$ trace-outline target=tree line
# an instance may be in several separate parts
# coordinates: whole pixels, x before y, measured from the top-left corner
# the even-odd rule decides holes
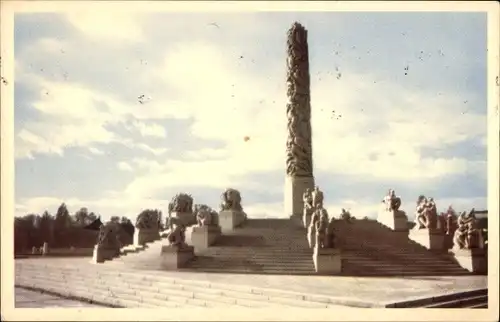
[[[62,203],[57,209],[56,213],[53,215],[46,211],[41,214],[30,214],[20,217],[15,217],[14,224],[14,249],[15,253],[20,253],[29,250],[33,247],[41,247],[45,241],[48,243],[50,248],[90,248],[94,246],[96,242],[98,234],[98,227],[91,229],[84,229],[101,217],[99,215],[83,207],[71,215],[65,203]],[[109,221],[116,223],[121,225],[124,233],[119,237],[124,245],[132,243],[134,230],[134,225],[130,219],[124,216],[112,216]],[[157,210],[147,209],[141,213],[152,212],[161,213]]]

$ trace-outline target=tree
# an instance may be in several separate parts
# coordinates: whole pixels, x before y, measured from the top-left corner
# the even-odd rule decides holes
[[[83,207],[75,213],[74,218],[77,225],[78,226],[82,227],[87,224],[88,224],[89,220],[89,216],[88,209],[84,207]]]
[[[97,216],[94,212],[90,212],[88,215],[89,222],[93,222],[94,221],[98,218]]]
[[[71,218],[70,217],[69,212],[65,203],[62,203],[57,210],[55,217],[55,229],[58,230],[63,230],[69,227],[70,227],[71,222]]]
[[[119,224],[120,222],[120,217],[118,216],[112,216],[109,221],[113,223],[115,223]]]

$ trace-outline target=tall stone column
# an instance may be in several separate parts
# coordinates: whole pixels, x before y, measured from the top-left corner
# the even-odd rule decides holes
[[[288,134],[286,145],[286,174],[284,194],[285,213],[293,218],[301,219],[303,210],[303,194],[306,188],[312,189],[314,185],[312,154],[312,140],[310,94],[309,58],[308,54],[307,31],[301,24],[295,22],[288,32],[287,47],[287,93],[288,101],[286,107],[287,108]]]

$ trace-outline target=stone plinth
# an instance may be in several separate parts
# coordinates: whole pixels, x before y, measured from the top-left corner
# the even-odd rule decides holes
[[[191,261],[194,257],[194,247],[187,245],[180,246],[170,245],[162,246],[161,253],[161,268],[167,270],[173,270],[184,267],[187,262]]]
[[[443,231],[439,229],[429,229],[427,228],[419,229],[413,228],[409,233],[409,238],[419,244],[425,247],[430,250],[439,251],[443,251],[445,248],[445,235]]]
[[[203,249],[207,248],[215,243],[217,239],[221,236],[221,227],[214,225],[207,225],[205,226],[194,226],[190,227],[186,233],[186,240],[188,244],[192,246],[196,249]]]
[[[336,248],[321,248],[314,246],[313,260],[316,272],[316,273],[320,274],[324,274],[333,275],[340,274],[342,270],[341,259],[341,250]]]
[[[379,209],[377,221],[394,231],[408,231],[408,219],[405,212],[401,210],[394,211],[392,210],[386,210],[385,205]]]
[[[93,252],[93,256],[91,262],[94,263],[102,263],[106,261],[106,260],[110,260],[114,258],[115,256],[119,255],[119,250],[117,249],[104,248],[98,245],[95,245]]]
[[[284,207],[285,215],[289,215],[288,216],[302,226],[303,207],[304,209],[303,195],[306,189],[308,188],[312,191],[314,187],[314,177],[296,177],[288,176],[285,178],[284,195]]]
[[[219,212],[218,219],[220,228],[224,231],[230,231],[240,226],[245,222],[247,217],[245,213],[242,211],[228,210],[224,210]]]
[[[144,244],[152,242],[156,240],[160,239],[160,234],[159,229],[142,229],[136,228],[134,232],[133,243],[136,246],[144,245]]]
[[[177,218],[181,224],[187,227],[188,226],[194,225],[197,222],[195,214],[191,212],[172,212],[171,216]]]
[[[453,248],[450,252],[458,264],[465,269],[473,273],[480,274],[487,274],[488,270],[488,261],[487,250],[478,248],[468,249],[461,249]]]

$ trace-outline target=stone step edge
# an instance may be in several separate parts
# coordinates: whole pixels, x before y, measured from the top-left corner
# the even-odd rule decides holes
[[[460,297],[456,299],[445,301],[441,301],[427,305],[426,304],[425,308],[458,308],[456,307],[465,308],[471,306],[469,305],[474,305],[488,303],[488,296],[487,294],[483,294],[481,295],[472,296],[464,297]],[[447,306],[451,304],[455,304],[452,306]]]
[[[80,294],[78,295],[68,295],[66,284],[60,285],[57,283],[47,283],[44,280],[45,284],[43,286],[35,287],[46,293],[49,292],[63,298],[74,297],[78,298],[85,302],[96,302],[95,297],[103,298],[103,300],[98,302],[102,303],[108,307],[119,308],[124,308],[129,306],[123,304],[123,303],[132,304],[134,308],[147,306],[148,307],[152,307],[151,303],[147,302],[142,302],[136,299],[129,297],[110,297],[103,289],[94,289],[90,290],[89,288],[79,286],[77,287],[72,287],[69,294]],[[180,306],[169,306],[162,303],[163,307],[175,308]],[[31,282],[26,282],[27,284],[35,282],[32,279],[27,279]],[[50,290],[46,289],[50,288]]]
[[[62,298],[75,301],[98,305],[105,307],[112,308],[120,308],[121,306],[116,305],[107,303],[100,301],[72,295],[67,295],[60,293],[44,289],[39,287],[26,285],[24,284],[15,282],[14,287],[41,293],[59,297]]]
[[[157,288],[153,289],[154,285],[135,285],[135,288],[127,288],[134,291],[120,290],[121,287],[125,286],[130,286],[131,284],[125,282],[125,285],[121,285],[113,283],[99,284],[95,286],[92,284],[86,284],[85,280],[76,280],[74,279],[70,282],[51,276],[52,277],[43,279],[44,282],[47,281],[57,285],[64,284],[69,284],[81,288],[86,286],[90,289],[94,289],[103,292],[109,291],[118,296],[129,298],[141,298],[137,302],[142,303],[146,301],[155,300],[161,301],[162,300],[176,303],[180,303],[174,299],[180,300],[181,299],[207,302],[211,303],[236,305],[244,307],[249,302],[257,303],[261,305],[268,302],[270,298],[253,299],[248,297],[235,299],[229,295],[209,293],[204,293],[205,296],[194,297],[194,291],[179,289],[181,288],[169,289],[164,289],[170,292],[165,292]],[[39,279],[31,277],[26,279],[33,281],[37,281]],[[181,301],[181,305],[189,305],[189,303],[185,303]],[[197,306],[207,306],[206,304]],[[245,294],[249,296],[254,294]],[[170,300],[171,297],[175,300]],[[145,298],[144,296],[150,294]],[[291,303],[289,306],[293,306]]]
[[[470,290],[454,291],[445,293],[440,295],[432,296],[419,296],[407,299],[403,301],[388,303],[384,306],[387,308],[412,308],[416,307],[423,306],[454,298],[455,297],[460,298],[464,298],[469,297],[475,295],[488,294],[488,288],[477,288]]]
[[[208,303],[213,302],[221,304],[227,304],[243,306],[247,306],[248,302],[259,303],[257,304],[271,303],[277,305],[292,307],[317,308],[328,307],[328,303],[324,303],[309,301],[304,301],[294,298],[273,297],[269,296],[250,293],[241,293],[230,290],[215,290],[221,294],[213,294],[216,292],[203,292],[201,287],[195,287],[197,290],[182,289],[183,285],[178,285],[174,289],[162,288],[154,288],[156,285],[164,283],[159,282],[149,285],[135,285],[125,282],[129,289],[133,289],[141,293],[149,293],[153,298],[164,299],[170,298],[203,301]],[[75,285],[79,288],[84,287],[91,284],[86,283],[84,279],[76,279],[69,277],[70,280],[57,278],[60,276],[53,274],[45,274],[44,277],[37,278],[32,276],[28,277],[24,277],[20,276],[21,279],[27,279],[33,281],[41,279],[45,282],[49,281],[56,284],[70,284]],[[94,280],[98,285],[94,289],[105,292],[107,289],[113,293],[129,296],[136,296],[141,298],[141,303],[144,302],[142,295],[121,290],[119,290],[121,285],[113,283],[110,284],[108,279],[102,283]],[[116,282],[120,281],[117,276],[112,281]],[[203,294],[196,296],[196,293]],[[171,287],[173,285],[166,283]]]
[[[135,307],[140,306],[143,304],[150,306],[151,302],[144,302],[141,296],[137,295],[137,296],[120,292],[115,293],[111,291],[113,295],[110,296],[110,291],[102,288],[90,288],[84,284],[51,279],[43,279],[40,288],[43,289],[49,288],[57,290],[52,293],[58,293],[64,296],[64,295],[68,293],[68,289],[70,293],[87,294],[84,296],[80,296],[80,298],[88,300],[96,295],[105,299],[107,302],[101,301],[105,303],[117,305],[115,300],[123,300],[131,302],[135,302]],[[163,307],[178,307],[180,306],[175,304],[183,304],[184,306],[201,307],[186,303],[181,303],[173,301],[166,302],[166,300],[162,302]],[[32,278],[26,278],[28,284],[39,282],[40,279]],[[68,284],[72,287],[68,288]],[[152,300],[149,297],[148,300]]]
[[[275,288],[258,287],[242,285],[236,285],[228,283],[213,282],[204,280],[180,279],[182,280],[167,276],[159,276],[153,272],[146,271],[138,272],[124,269],[120,270],[117,269],[112,271],[108,270],[100,271],[105,275],[122,276],[127,277],[127,275],[137,276],[141,276],[143,280],[147,280],[154,281],[160,279],[166,283],[168,281],[173,284],[196,285],[204,286],[212,289],[233,290],[238,292],[280,297],[289,298],[295,298],[303,301],[316,302],[337,305],[341,305],[361,308],[384,307],[382,303],[362,301],[355,298],[341,297],[322,294],[320,295],[312,293],[292,291]],[[69,270],[88,272],[88,269],[76,267],[69,268]],[[36,272],[40,270],[41,266],[33,266],[32,271]],[[50,265],[45,265],[45,268],[49,268]],[[62,268],[55,266],[56,270]],[[148,279],[143,278],[146,275]]]

